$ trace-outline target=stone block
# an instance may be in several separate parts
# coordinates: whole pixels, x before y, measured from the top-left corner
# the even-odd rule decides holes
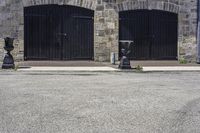
[[[103,11],[104,10],[104,6],[103,5],[99,5],[96,7],[96,11]]]
[[[107,28],[110,29],[115,29],[115,23],[111,22],[108,22],[107,24]]]

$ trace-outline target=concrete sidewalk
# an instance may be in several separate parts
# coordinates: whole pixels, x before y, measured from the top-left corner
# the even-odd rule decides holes
[[[50,67],[48,66],[55,67],[107,67],[105,66],[113,67],[110,62],[103,62],[87,61],[88,60],[82,61],[79,60],[75,61],[29,61],[15,62],[15,65],[18,66],[23,66],[40,67]],[[137,61],[133,60],[135,61],[131,61],[131,66],[135,66],[139,65],[145,67],[153,67],[170,66],[200,66],[199,64],[194,63],[180,64],[179,61],[169,60],[136,60]],[[116,68],[117,68],[119,64],[119,61],[116,61],[116,65],[113,66]]]
[[[119,69],[117,69],[110,67],[28,67],[26,68],[20,68],[16,71],[25,72],[30,71],[34,72],[37,71],[35,72],[40,71],[51,71],[49,72],[53,71],[58,72],[62,71],[71,72],[80,72],[78,71],[85,72],[85,71],[92,72],[106,72],[119,71]]]
[[[108,62],[104,62],[84,61],[63,61],[65,62],[57,61],[28,61],[24,62],[16,62],[16,66],[19,68],[15,69],[20,72],[38,72],[42,71],[47,72],[65,72],[63,71],[70,72],[118,72],[124,72],[122,71],[130,72],[134,72],[139,70],[134,69],[126,70],[122,70],[118,69],[118,64],[119,62],[116,63],[116,65],[112,65]],[[131,65],[133,69],[134,68],[138,65],[142,67],[143,68],[142,72],[159,72],[178,71],[187,71],[185,72],[192,71],[200,71],[200,65],[198,64],[189,64],[191,63],[185,64],[179,64],[178,61],[131,61]]]
[[[134,69],[123,70],[111,67],[28,67],[26,68],[21,68],[17,69],[17,71],[22,72],[41,72],[39,71],[48,72],[124,72],[122,71],[130,72],[134,72],[138,70]],[[200,73],[200,67],[196,66],[177,66],[159,67],[152,67],[148,66],[150,67],[143,67],[143,71],[142,69],[141,72],[162,72],[179,71],[187,71],[185,72],[194,71],[199,71]]]
[[[143,67],[143,71],[146,72],[158,72],[173,71],[200,71],[200,67],[198,66],[172,66],[164,67],[160,66],[162,67]]]

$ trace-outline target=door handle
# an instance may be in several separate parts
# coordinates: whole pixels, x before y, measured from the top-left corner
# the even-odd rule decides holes
[[[62,35],[66,37],[68,35],[66,33],[62,33],[64,34]]]
[[[65,33],[57,33],[57,35],[61,36],[65,36],[66,38],[67,34]]]

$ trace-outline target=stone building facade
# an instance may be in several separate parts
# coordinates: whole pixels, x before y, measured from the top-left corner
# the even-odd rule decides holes
[[[171,12],[178,14],[178,36],[177,40],[178,52],[178,59],[183,58],[194,62],[196,61],[197,47],[196,37],[197,27],[197,0],[0,0],[0,60],[2,61],[5,52],[3,49],[4,43],[3,38],[9,36],[16,38],[14,44],[15,48],[13,52],[12,52],[16,61],[24,60],[24,17],[23,8],[28,6],[39,5],[55,4],[62,5],[71,5],[85,8],[89,9],[94,10],[94,61],[109,61],[111,52],[118,54],[119,50],[119,12],[129,10],[145,9],[150,10],[159,10]]]

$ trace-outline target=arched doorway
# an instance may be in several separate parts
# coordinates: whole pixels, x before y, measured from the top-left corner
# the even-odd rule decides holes
[[[80,60],[86,59],[92,60],[94,56],[94,37],[93,39],[94,33],[94,21],[93,19],[94,15],[94,11],[84,8],[72,6],[60,5],[40,5],[36,6],[24,7],[24,28],[25,60],[71,60],[82,59]]]
[[[178,16],[177,14],[165,11],[155,10],[132,10],[128,11],[123,11],[119,13],[119,40],[134,40],[134,45],[130,47],[132,51],[130,54],[130,58],[133,59],[142,59],[149,60],[156,59],[154,60],[165,59],[177,59],[178,54],[177,56],[178,50],[177,51],[178,37]]]

